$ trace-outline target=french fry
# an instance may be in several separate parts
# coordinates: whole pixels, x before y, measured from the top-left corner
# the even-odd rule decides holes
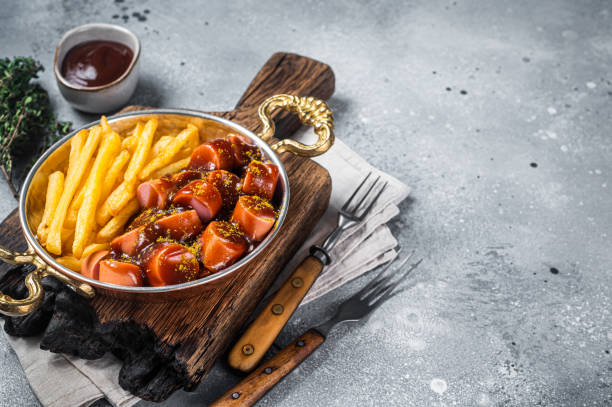
[[[60,263],[60,264],[74,271],[80,272],[81,268],[81,260],[78,259],[72,256],[62,256],[55,259]]]
[[[132,153],[135,149],[138,141],[138,138],[134,135],[127,137],[123,139],[122,146],[122,148],[127,150]]]
[[[74,204],[74,199],[69,208],[64,222],[64,226],[67,228],[73,228],[75,227],[78,215],[78,209],[79,208],[72,204]]]
[[[60,199],[64,186],[64,175],[61,171],[57,171],[49,175],[46,197],[44,210],[42,219],[37,229],[37,235],[41,243],[45,244],[47,238],[49,225]]]
[[[167,146],[172,140],[174,138],[171,136],[168,135],[160,137],[151,148],[150,157],[155,157],[161,153]]]
[[[180,171],[188,166],[190,161],[190,157],[185,158],[170,164],[158,170],[153,174],[152,178],[159,178],[165,175],[172,174]]]
[[[123,139],[122,146],[123,150],[115,157],[104,179],[102,187],[102,191],[99,202],[104,203],[116,185],[118,180],[123,178],[123,170],[125,166],[130,160],[131,154],[129,150],[125,148],[125,139]],[[111,128],[103,115],[102,123],[107,129],[116,134]],[[137,141],[136,137],[130,136],[132,140]]]
[[[101,226],[105,225],[113,216],[111,205],[111,200],[116,199],[118,200],[124,197],[129,195],[130,184],[129,184],[124,181],[116,187],[108,197],[105,202],[101,205],[96,214],[96,222]]]
[[[75,165],[77,161],[84,143],[89,133],[89,131],[85,129],[80,131],[70,140],[70,151],[68,167],[65,172],[65,181],[67,181],[69,175],[74,172],[76,165]]]
[[[111,128],[105,115],[102,115],[101,118],[100,123],[103,133],[109,133],[113,132],[112,128]]]
[[[188,141],[186,145],[190,153],[197,147],[201,144],[200,143],[199,128],[198,130],[196,126],[196,131],[192,134]]]
[[[51,253],[57,255],[61,255],[62,249],[62,243],[61,232],[69,205],[82,178],[86,168],[101,138],[101,129],[98,125],[90,130],[86,141],[74,162],[72,166],[69,166],[62,195],[53,215],[53,220],[50,226],[46,244],[47,250]]]
[[[65,221],[64,222],[64,226],[68,228],[74,228],[76,223],[78,211],[82,203],[84,197],[85,187],[90,175],[93,163],[90,161],[87,168],[84,173],[79,187],[73,199],[69,206]]]
[[[124,174],[124,178],[121,184],[118,185],[106,198],[98,210],[96,216],[96,222],[101,226],[105,225],[113,216],[111,209],[114,203],[121,200],[123,196],[127,194],[126,190],[128,186],[125,182],[125,172]],[[130,139],[136,141],[142,136],[143,128],[142,123],[138,122],[133,132],[133,135],[124,139],[122,143],[122,148],[129,150],[130,146],[127,144],[137,144],[127,141]],[[131,157],[128,169],[135,158],[135,153]]]
[[[140,134],[136,133],[136,137],[138,138],[138,144],[126,171],[124,177],[124,181],[137,181],[138,174],[144,165],[150,149],[158,123],[157,119],[150,119],[145,125]],[[117,211],[121,208],[118,208]]]
[[[106,225],[98,232],[97,236],[97,240],[102,241],[109,240],[117,236],[122,232],[125,225],[132,215],[133,216],[140,208],[139,204],[136,199],[132,199],[117,215],[108,221]]]
[[[113,158],[121,148],[121,138],[114,132],[105,133],[105,137],[101,144],[85,188],[83,202],[79,210],[76,224],[74,242],[72,248],[73,253],[76,258],[81,258],[84,249],[92,233],[95,226],[95,213],[100,197],[102,190],[102,183]]]
[[[184,158],[191,157],[192,152],[196,147],[200,145],[199,131],[196,131],[193,135],[178,153],[174,156],[173,160],[177,161]]]
[[[82,130],[71,139],[71,150],[69,160],[69,164],[68,168],[66,172],[65,181],[67,180],[71,172],[73,172],[76,167],[76,163],[86,138],[89,134],[87,130]],[[84,185],[84,180],[87,178],[85,174],[89,173],[91,166],[89,162],[87,168],[82,178],[81,178],[83,182],[79,183],[79,188],[76,188],[78,192]],[[73,204],[69,205],[69,211]]]
[[[139,176],[140,180],[145,180],[155,171],[169,164],[172,160],[172,159],[190,139],[192,139],[194,134],[197,134],[198,129],[189,123],[186,128],[168,142],[164,149],[149,162],[140,172]]]
[[[130,156],[129,151],[123,150],[116,156],[111,165],[105,177],[102,189],[102,192],[100,200],[102,201],[106,199],[114,187],[120,177],[125,166],[129,162]]]
[[[96,216],[96,220],[99,225],[103,225],[110,220],[111,216],[116,216],[119,212],[135,195],[136,185],[138,181],[138,174],[144,165],[149,153],[156,128],[158,123],[156,119],[150,119],[143,127],[139,122],[136,128],[134,135],[138,138],[138,144],[131,158],[125,173],[123,182],[116,188],[111,193],[101,207]]]
[[[62,235],[62,253],[66,255],[72,255],[71,251],[74,237],[74,228],[64,228],[63,227],[61,237]]]
[[[106,243],[93,243],[87,246],[83,251],[81,259],[82,258],[84,258],[95,252],[109,249],[110,245],[108,242]]]

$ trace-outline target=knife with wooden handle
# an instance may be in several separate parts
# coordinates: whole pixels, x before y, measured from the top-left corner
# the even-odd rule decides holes
[[[296,339],[289,345],[272,358],[264,363],[248,376],[213,403],[210,407],[252,406],[262,397],[305,359],[324,342],[324,336],[313,328]]]
[[[285,325],[325,266],[332,262],[329,253],[345,230],[353,227],[364,220],[378,198],[384,190],[387,183],[380,182],[380,177],[368,183],[371,173],[369,173],[338,212],[338,225],[327,237],[321,246],[311,246],[311,254],[301,263],[248,328],[229,352],[228,363],[232,368],[248,373],[256,367]]]

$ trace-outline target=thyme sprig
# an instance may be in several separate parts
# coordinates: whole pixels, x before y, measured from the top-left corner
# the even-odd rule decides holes
[[[58,122],[51,109],[49,97],[45,89],[37,83],[32,82],[44,68],[39,62],[29,57],[16,57],[12,59],[6,58],[0,58],[0,168],[13,192],[16,197],[22,181],[14,177],[15,157],[37,156],[61,136],[69,132],[72,122]]]

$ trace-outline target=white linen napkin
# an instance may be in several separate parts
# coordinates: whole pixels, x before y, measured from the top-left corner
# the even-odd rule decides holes
[[[332,179],[332,193],[329,207],[310,236],[284,270],[272,289],[277,288],[306,256],[311,245],[321,243],[325,236],[336,226],[337,211],[369,171],[389,184],[363,223],[345,232],[331,253],[334,262],[325,269],[306,297],[304,303],[314,300],[337,287],[396,257],[395,247],[397,242],[385,224],[399,213],[398,204],[409,195],[410,188],[395,178],[374,168],[337,139],[334,145],[326,154],[313,159],[329,171]],[[105,398],[114,406],[129,407],[141,400],[124,390],[116,383],[121,363],[110,354],[98,360],[90,361],[70,356],[50,353],[39,348],[40,338],[17,338],[6,335],[18,357],[33,390],[45,407],[88,406],[100,398]],[[308,133],[305,129],[297,135],[301,140],[308,138]]]

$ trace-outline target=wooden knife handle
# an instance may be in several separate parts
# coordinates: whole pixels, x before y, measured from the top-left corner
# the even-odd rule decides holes
[[[264,363],[252,373],[231,389],[211,405],[211,407],[234,406],[252,406],[271,389],[323,343],[325,338],[318,332],[314,329],[310,329],[268,361]]]
[[[308,256],[297,268],[277,292],[251,325],[250,325],[231,350],[228,357],[228,364],[235,369],[245,372],[249,372],[254,369],[261,360],[302,300],[320,273],[323,267],[321,261],[312,256]]]

